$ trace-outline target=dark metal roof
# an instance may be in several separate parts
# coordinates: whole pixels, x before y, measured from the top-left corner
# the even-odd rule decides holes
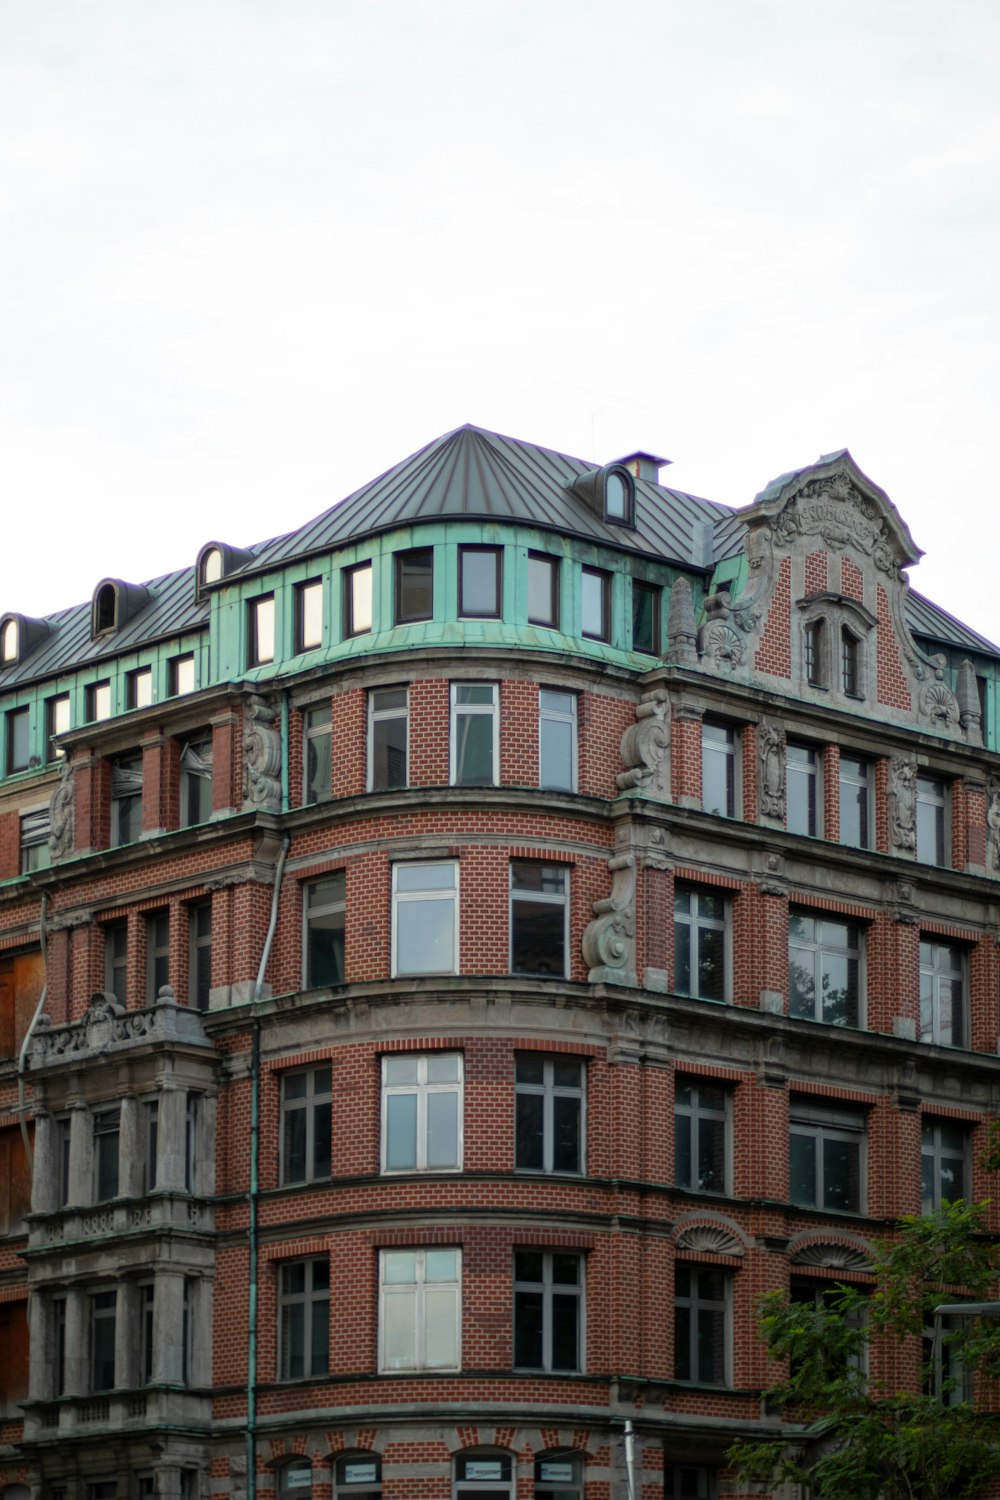
[[[912,589],[906,600],[906,619],[913,635],[963,650],[969,650],[995,656],[1000,655],[1000,648]]]

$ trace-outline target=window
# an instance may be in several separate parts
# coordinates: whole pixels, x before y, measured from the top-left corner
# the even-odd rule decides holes
[[[109,719],[112,713],[111,686],[109,680],[92,684],[86,688],[87,722],[100,722]]]
[[[146,919],[146,992],[147,1002],[150,1006],[155,1003],[163,987],[169,985],[169,911],[161,911],[149,915]]]
[[[92,608],[92,634],[96,635],[115,630],[117,626],[118,602],[118,593],[114,584],[107,583],[100,586],[95,593]]]
[[[112,762],[111,781],[111,847],[119,847],[137,841],[141,830],[143,757],[140,753],[118,757]]]
[[[729,1191],[730,1091],[725,1087],[678,1077],[675,1095],[675,1179],[677,1187],[693,1191],[720,1194]]]
[[[6,713],[6,770],[8,775],[26,769],[30,759],[30,711],[27,707]]]
[[[343,569],[344,635],[350,637],[370,632],[373,624],[373,572],[371,562]]]
[[[856,698],[861,696],[860,681],[860,641],[848,628],[842,627],[841,634],[842,684],[845,695]]]
[[[281,1102],[281,1182],[285,1185],[327,1179],[331,1176],[331,1114],[332,1108],[331,1065],[327,1063],[313,1068],[282,1074],[280,1082]]]
[[[221,549],[211,545],[203,554],[200,563],[200,580],[204,585],[220,581],[223,575],[223,555]]]
[[[321,646],[323,631],[323,584],[321,580],[311,580],[296,586],[295,595],[295,649],[298,654]]]
[[[721,892],[678,884],[675,888],[674,961],[674,988],[676,993],[701,999],[724,1001],[727,997],[727,899]]]
[[[477,786],[497,784],[498,742],[497,685],[490,683],[453,683],[451,687],[451,785]]]
[[[723,1386],[730,1384],[729,1319],[730,1277],[723,1271],[678,1264],[675,1271],[675,1375],[678,1380],[708,1385]]]
[[[484,546],[459,546],[459,616],[465,618],[502,618],[502,552],[500,548]]]
[[[461,1274],[461,1252],[457,1249],[429,1249],[383,1250],[380,1255],[379,1370],[385,1372],[404,1370],[456,1370],[460,1368]]]
[[[654,585],[637,580],[632,580],[632,646],[634,651],[658,656],[660,652],[660,606],[661,590]]]
[[[541,687],[539,691],[539,784],[542,789],[576,791],[577,771],[577,700],[575,694]]]
[[[105,958],[105,991],[111,994],[122,1007],[126,1007],[127,997],[127,921],[122,919],[105,925],[104,930]]]
[[[145,1281],[138,1288],[139,1311],[139,1368],[138,1375],[140,1384],[149,1384],[153,1377],[155,1294],[154,1283]]]
[[[811,747],[789,741],[786,747],[787,764],[786,787],[786,825],[789,832],[813,836],[817,834],[818,774],[818,753]]]
[[[734,728],[706,719],[702,726],[702,805],[705,812],[734,817],[736,813],[736,738]]]
[[[850,1343],[835,1353],[830,1350],[826,1363],[827,1378],[832,1382],[852,1373],[865,1374],[867,1367],[867,1308],[857,1303],[845,1305],[844,1298],[858,1290],[839,1283],[815,1283],[805,1279],[793,1278],[790,1283],[789,1293],[791,1304],[811,1309],[823,1321],[833,1318],[850,1337]],[[794,1354],[791,1361],[790,1378],[794,1383],[797,1373],[797,1363]]]
[[[180,755],[181,784],[180,793],[181,827],[197,826],[210,820],[212,811],[213,789],[212,777],[213,757],[213,741],[209,732],[185,743]]]
[[[382,1063],[382,1172],[456,1170],[461,1168],[463,1143],[463,1059],[460,1053],[438,1052],[425,1054],[396,1054],[383,1056]]]
[[[94,1113],[93,1118],[94,1172],[94,1194],[96,1202],[104,1202],[118,1196],[119,1185],[120,1106]]]
[[[826,623],[822,618],[805,624],[803,636],[803,650],[805,677],[809,686],[823,688],[827,686],[826,645]]]
[[[948,1121],[923,1120],[921,1136],[922,1197],[922,1214],[935,1213],[945,1201],[951,1202],[968,1197],[969,1169],[969,1138],[966,1126]]]
[[[48,699],[46,703],[46,737],[47,745],[46,754],[47,762],[51,763],[63,757],[65,753],[55,745],[55,737],[70,730],[70,698],[68,694]]]
[[[942,866],[948,863],[946,852],[948,789],[943,779],[924,776],[918,776],[916,780],[916,818],[917,858],[920,862]]]
[[[519,1053],[515,1061],[515,1162],[518,1171],[580,1174],[583,1170],[585,1082],[584,1064],[577,1059],[545,1056],[538,1053]]]
[[[708,1468],[674,1464],[668,1464],[665,1469],[664,1500],[714,1500],[717,1492],[715,1481],[715,1471]]]
[[[790,993],[789,1012],[793,1017],[836,1025],[855,1027],[859,1025],[860,930],[856,923],[817,917],[793,910],[789,914],[789,973]]]
[[[18,657],[19,641],[19,627],[16,619],[6,619],[0,629],[0,661],[4,664],[16,662]]]
[[[870,826],[871,788],[870,763],[865,760],[841,754],[839,778],[840,786],[840,842],[846,846],[864,849],[871,848]]]
[[[372,690],[369,694],[368,772],[369,788],[372,792],[405,788],[408,783],[408,690],[405,686]]]
[[[581,571],[581,632],[583,636],[606,642],[610,639],[610,576],[605,570],[583,567]]]
[[[93,1294],[90,1299],[91,1349],[91,1391],[97,1393],[113,1390],[115,1383],[115,1340],[117,1295],[115,1290]]]
[[[304,886],[304,909],[305,989],[311,989],[344,984],[346,876],[342,870]]]
[[[508,1454],[478,1454],[457,1454],[454,1460],[454,1500],[514,1500],[515,1488],[512,1457]]]
[[[49,868],[51,863],[51,856],[49,846],[50,820],[49,808],[45,807],[32,813],[22,815],[20,822],[20,868],[22,873]]]
[[[527,564],[528,606],[528,622],[556,629],[559,625],[559,560],[546,554],[529,551]]]
[[[331,799],[332,793],[332,712],[330,703],[326,703],[306,710],[303,715],[304,755],[304,774],[303,801],[307,804]]]
[[[381,1500],[381,1458],[376,1453],[358,1453],[339,1456],[334,1466],[334,1500]]]
[[[142,668],[129,673],[126,680],[127,698],[127,707],[131,710],[143,708],[151,705],[153,700],[153,674],[151,668]]]
[[[962,1347],[970,1331],[970,1322],[967,1318],[943,1316],[938,1319],[939,1331],[932,1325],[924,1329],[922,1347],[924,1394],[934,1396],[945,1405],[950,1406],[972,1401],[974,1397],[973,1371],[962,1357]]]
[[[967,967],[965,950],[958,945],[922,939],[919,949],[920,981],[920,1041],[939,1045],[961,1047],[966,1046],[967,1024]]]
[[[520,1249],[514,1251],[514,1367],[522,1369],[535,1369],[550,1372],[582,1370],[583,1279],[581,1255],[572,1252]]]
[[[423,548],[395,554],[395,621],[396,625],[428,620],[433,617],[433,548]]]
[[[273,662],[275,655],[275,596],[271,594],[250,601],[248,605],[248,666],[252,667]]]
[[[151,1192],[156,1186],[157,1176],[158,1128],[158,1100],[154,1098],[143,1102],[142,1111],[143,1192]]]
[[[790,1198],[792,1203],[805,1207],[855,1213],[862,1211],[864,1198],[863,1176],[865,1133],[865,1119],[862,1112],[819,1101],[811,1103],[793,1099],[790,1117]]]
[[[189,972],[188,995],[189,1004],[201,1011],[209,1010],[212,974],[212,910],[211,899],[193,903],[189,908]]]
[[[535,1462],[534,1487],[534,1500],[584,1500],[582,1460],[577,1454],[562,1453],[556,1455],[537,1458]]]
[[[285,1264],[280,1267],[278,1299],[279,1333],[279,1371],[281,1379],[294,1379],[327,1374],[329,1361],[329,1308],[330,1276],[328,1259],[316,1259]]]
[[[195,659],[193,653],[172,658],[168,664],[168,683],[170,696],[178,696],[188,694],[195,690]]]
[[[605,520],[616,524],[632,525],[634,501],[634,487],[632,477],[627,470],[615,467],[607,469],[604,476],[604,500]]]
[[[392,960],[393,977],[435,973],[452,974],[458,972],[458,864],[453,861],[425,864],[395,863],[393,867]]]
[[[569,912],[568,891],[568,873],[565,867],[524,860],[511,860],[510,865],[510,968],[512,973],[564,978],[566,973],[567,929]]]
[[[312,1492],[312,1463],[307,1457],[292,1459],[281,1464],[277,1477],[277,1500],[310,1500]]]

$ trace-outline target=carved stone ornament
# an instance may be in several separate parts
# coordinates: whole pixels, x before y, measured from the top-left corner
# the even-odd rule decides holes
[[[786,769],[786,750],[784,734],[778,726],[768,721],[762,721],[758,735],[758,753],[760,769],[760,792],[762,812],[765,816],[784,821],[785,813]]]
[[[595,918],[584,931],[581,944],[584,960],[588,966],[590,982],[609,981],[613,983],[635,985],[635,916],[636,864],[633,855],[614,856],[607,862],[613,878],[610,897],[593,902]]]
[[[957,699],[944,682],[938,679],[925,684],[921,691],[919,701],[921,714],[935,725],[951,728],[959,724],[959,709]]]
[[[48,844],[52,860],[58,860],[67,856],[72,850],[74,842],[75,816],[75,785],[74,774],[68,759],[63,759],[60,769],[60,779],[52,795],[49,808],[50,828]]]
[[[245,773],[244,806],[267,811],[279,811],[281,803],[281,787],[280,778],[282,751],[278,708],[275,703],[258,695],[251,695],[246,702],[244,718],[244,769]]]
[[[987,828],[987,869],[1000,872],[1000,778],[991,777],[987,786],[986,824]]]
[[[715,1254],[735,1256],[743,1256],[744,1246],[738,1237],[731,1231],[719,1225],[694,1224],[682,1229],[677,1235],[676,1244],[677,1248],[703,1254]]]
[[[888,530],[876,504],[859,490],[846,473],[837,473],[807,482],[773,522],[775,538],[779,543],[789,544],[798,536],[819,536],[830,550],[835,552],[851,547],[871,557],[881,571],[890,573],[895,567],[891,548],[888,543]]]
[[[725,621],[716,619],[704,625],[700,631],[699,648],[700,657],[709,659],[720,665],[725,664],[735,667],[742,662],[745,650],[743,638],[733,625]]]
[[[890,762],[890,792],[889,796],[891,841],[895,848],[913,850],[916,846],[916,763],[896,754]]]
[[[676,580],[671,589],[669,606],[667,635],[668,641],[667,659],[675,664],[688,666],[697,664],[697,636],[692,593],[689,580],[683,576]]]
[[[636,710],[637,723],[626,729],[621,739],[620,752],[623,765],[628,768],[616,776],[618,787],[624,791],[635,789],[652,792],[666,799],[669,793],[666,755],[670,744],[669,705],[667,694],[661,688],[644,696]]]
[[[982,745],[982,717],[978,686],[975,670],[971,662],[966,657],[960,665],[957,678],[956,691],[960,722],[969,742],[978,745]]]
[[[871,1256],[856,1246],[834,1243],[812,1242],[803,1246],[791,1256],[793,1264],[840,1270],[860,1272],[871,1270]]]

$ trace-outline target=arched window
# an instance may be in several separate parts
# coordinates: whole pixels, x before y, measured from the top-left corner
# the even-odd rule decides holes
[[[277,1500],[309,1500],[312,1488],[312,1466],[309,1458],[299,1457],[283,1463],[278,1471],[277,1480]]]
[[[223,558],[221,549],[216,546],[209,546],[202,555],[200,563],[200,583],[207,584],[217,582],[222,578],[223,568]]]
[[[117,590],[113,584],[106,583],[101,585],[95,593],[93,607],[93,635],[115,630],[117,621]]]
[[[14,618],[9,618],[4,621],[0,630],[0,663],[6,664],[16,662],[18,658],[19,646],[19,628],[18,621]]]
[[[631,474],[625,468],[611,467],[605,471],[604,482],[604,503],[605,519],[610,522],[628,526],[633,525],[634,513],[634,487]]]
[[[460,1453],[455,1456],[454,1465],[453,1500],[515,1500],[515,1481],[513,1461],[511,1454],[485,1451]]]
[[[366,1451],[343,1454],[338,1457],[334,1466],[334,1500],[381,1500],[381,1459],[379,1455]]]
[[[535,1463],[535,1500],[583,1500],[583,1465],[581,1455],[569,1452],[538,1456]]]

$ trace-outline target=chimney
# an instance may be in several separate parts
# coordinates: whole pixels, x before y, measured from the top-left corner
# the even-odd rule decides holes
[[[670,459],[655,456],[643,451],[638,451],[615,461],[629,470],[635,478],[658,483],[660,469],[672,463]]]

